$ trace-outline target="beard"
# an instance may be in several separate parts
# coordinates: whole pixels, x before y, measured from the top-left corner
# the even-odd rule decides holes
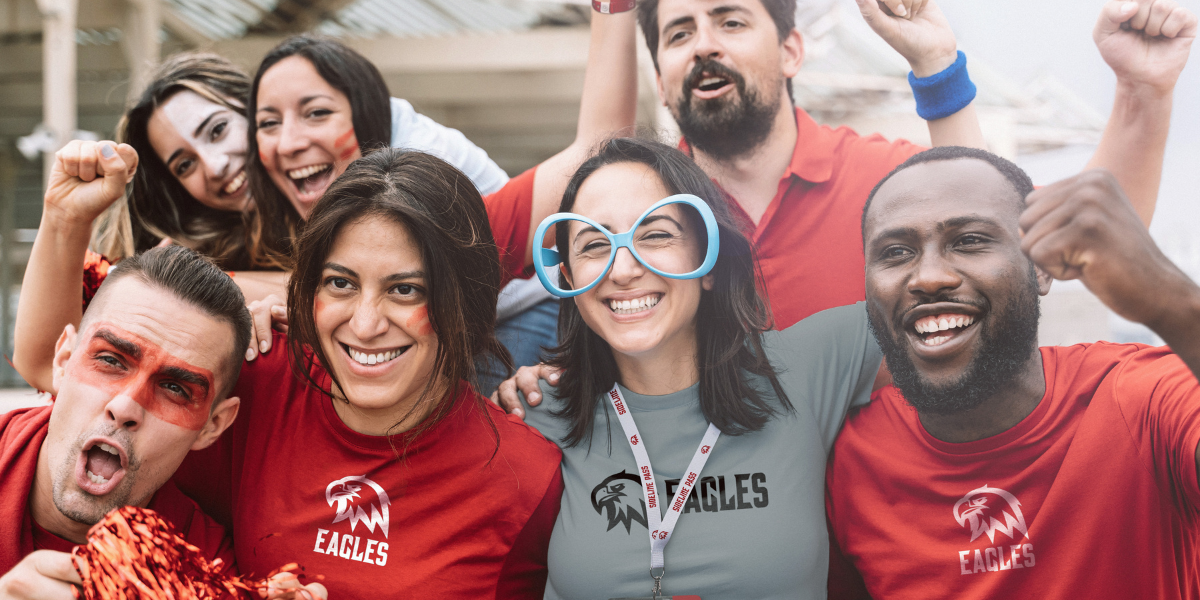
[[[688,145],[717,159],[730,159],[746,155],[764,142],[769,135],[779,108],[780,99],[779,86],[774,86],[774,97],[767,98],[747,87],[745,79],[740,73],[709,58],[696,63],[683,85],[683,95],[676,104],[673,116]],[[696,99],[691,92],[705,75],[725,78],[734,84],[737,90],[736,100],[728,94],[712,99]]]
[[[899,328],[890,328],[886,320],[876,315],[874,310],[868,310],[869,326],[879,344],[893,378],[893,382],[908,403],[923,414],[952,415],[976,408],[1001,390],[1007,389],[1019,375],[1037,348],[1037,338],[1040,310],[1036,274],[1031,267],[1031,283],[1020,287],[1014,299],[990,320],[979,322],[981,347],[962,375],[950,382],[939,385],[928,380],[916,367],[903,340],[906,334],[893,335]],[[933,299],[927,303],[952,301],[947,297]],[[983,309],[978,303],[964,303]]]

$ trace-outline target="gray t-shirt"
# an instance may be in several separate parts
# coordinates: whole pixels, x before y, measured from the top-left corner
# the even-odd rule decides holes
[[[828,454],[850,406],[867,402],[882,357],[868,329],[864,304],[821,311],[781,332],[765,333],[763,342],[795,411],[778,413],[761,431],[738,436],[722,435],[716,443],[665,550],[664,595],[697,594],[704,600],[825,598],[828,563],[828,542],[824,506],[824,474]],[[565,490],[549,548],[549,577],[545,597],[584,600],[649,596],[652,581],[649,575],[650,550],[644,504],[636,462],[609,402],[599,403],[590,449],[586,443],[563,449],[562,467]],[[651,460],[659,489],[671,498],[708,425],[698,405],[698,386],[664,396],[643,396],[622,388]],[[544,403],[528,410],[526,420],[551,440],[562,441],[568,423],[550,413],[562,405],[552,387],[542,384]],[[767,381],[761,380],[754,385],[778,402]]]

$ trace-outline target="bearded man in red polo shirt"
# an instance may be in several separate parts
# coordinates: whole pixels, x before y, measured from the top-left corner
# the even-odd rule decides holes
[[[868,319],[896,381],[848,416],[827,469],[827,512],[836,549],[831,555],[830,598],[1001,598],[1178,599],[1200,597],[1200,288],[1160,252],[1112,175],[1094,170],[1034,192],[1028,177],[1011,162],[975,149],[937,148],[913,157],[877,186],[863,218]],[[1038,295],[1048,292],[1053,279],[1079,279],[1116,313],[1152,328],[1170,347],[1101,343],[1038,348]]]
[[[891,142],[878,135],[860,136],[850,129],[821,126],[791,101],[791,78],[797,75],[805,58],[803,40],[794,25],[796,0],[639,0],[639,23],[656,66],[659,97],[674,117],[695,160],[735,200],[757,253],[777,327],[782,329],[820,310],[861,301],[864,297],[859,219],[866,196],[876,181],[922,148],[902,140]],[[1118,77],[1115,113],[1091,165],[1110,169],[1122,183],[1147,223],[1153,211],[1171,107],[1171,93],[1195,35],[1196,17],[1170,0],[1145,0],[1140,3],[1115,1],[1104,7],[1094,33],[1096,43]],[[859,0],[859,7],[870,26],[911,64],[914,90],[925,82],[952,71],[960,58],[953,33],[933,0]],[[933,145],[985,147],[970,100],[971,95],[959,95],[950,110],[922,110],[922,95],[918,93],[918,112],[928,120]]]
[[[85,543],[88,529],[112,509],[130,504],[155,510],[210,559],[220,558],[230,567],[234,555],[225,531],[168,481],[187,453],[211,445],[236,417],[240,399],[227,396],[238,376],[250,335],[250,318],[241,293],[229,277],[208,261],[184,247],[159,248],[125,260],[108,276],[77,329],[68,324],[58,341],[52,369],[57,401],[53,405],[0,414],[0,574],[0,598],[73,598],[72,584],[80,583],[69,554],[75,545]]]

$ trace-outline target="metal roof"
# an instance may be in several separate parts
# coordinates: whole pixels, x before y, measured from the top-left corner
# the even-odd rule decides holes
[[[445,35],[467,32],[496,32],[526,29],[539,22],[545,13],[559,9],[557,4],[525,0],[500,1],[496,0],[354,0],[320,23],[314,30],[325,34],[340,37],[417,37]],[[233,39],[242,37],[276,8],[279,0],[165,0],[167,8],[200,33],[213,40]]]

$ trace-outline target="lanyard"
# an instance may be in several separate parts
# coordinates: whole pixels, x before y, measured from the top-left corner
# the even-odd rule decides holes
[[[609,394],[609,399],[616,412],[638,466],[638,470],[642,480],[642,489],[647,511],[648,526],[651,548],[651,574],[655,581],[656,591],[660,586],[660,581],[665,572],[663,553],[681,514],[688,495],[699,481],[699,476],[709,457],[711,449],[722,432],[711,422],[688,466],[687,471],[673,500],[667,508],[666,518],[660,517],[659,497],[650,460],[642,438],[618,386],[614,385]],[[662,574],[654,576],[655,569],[663,569]]]

